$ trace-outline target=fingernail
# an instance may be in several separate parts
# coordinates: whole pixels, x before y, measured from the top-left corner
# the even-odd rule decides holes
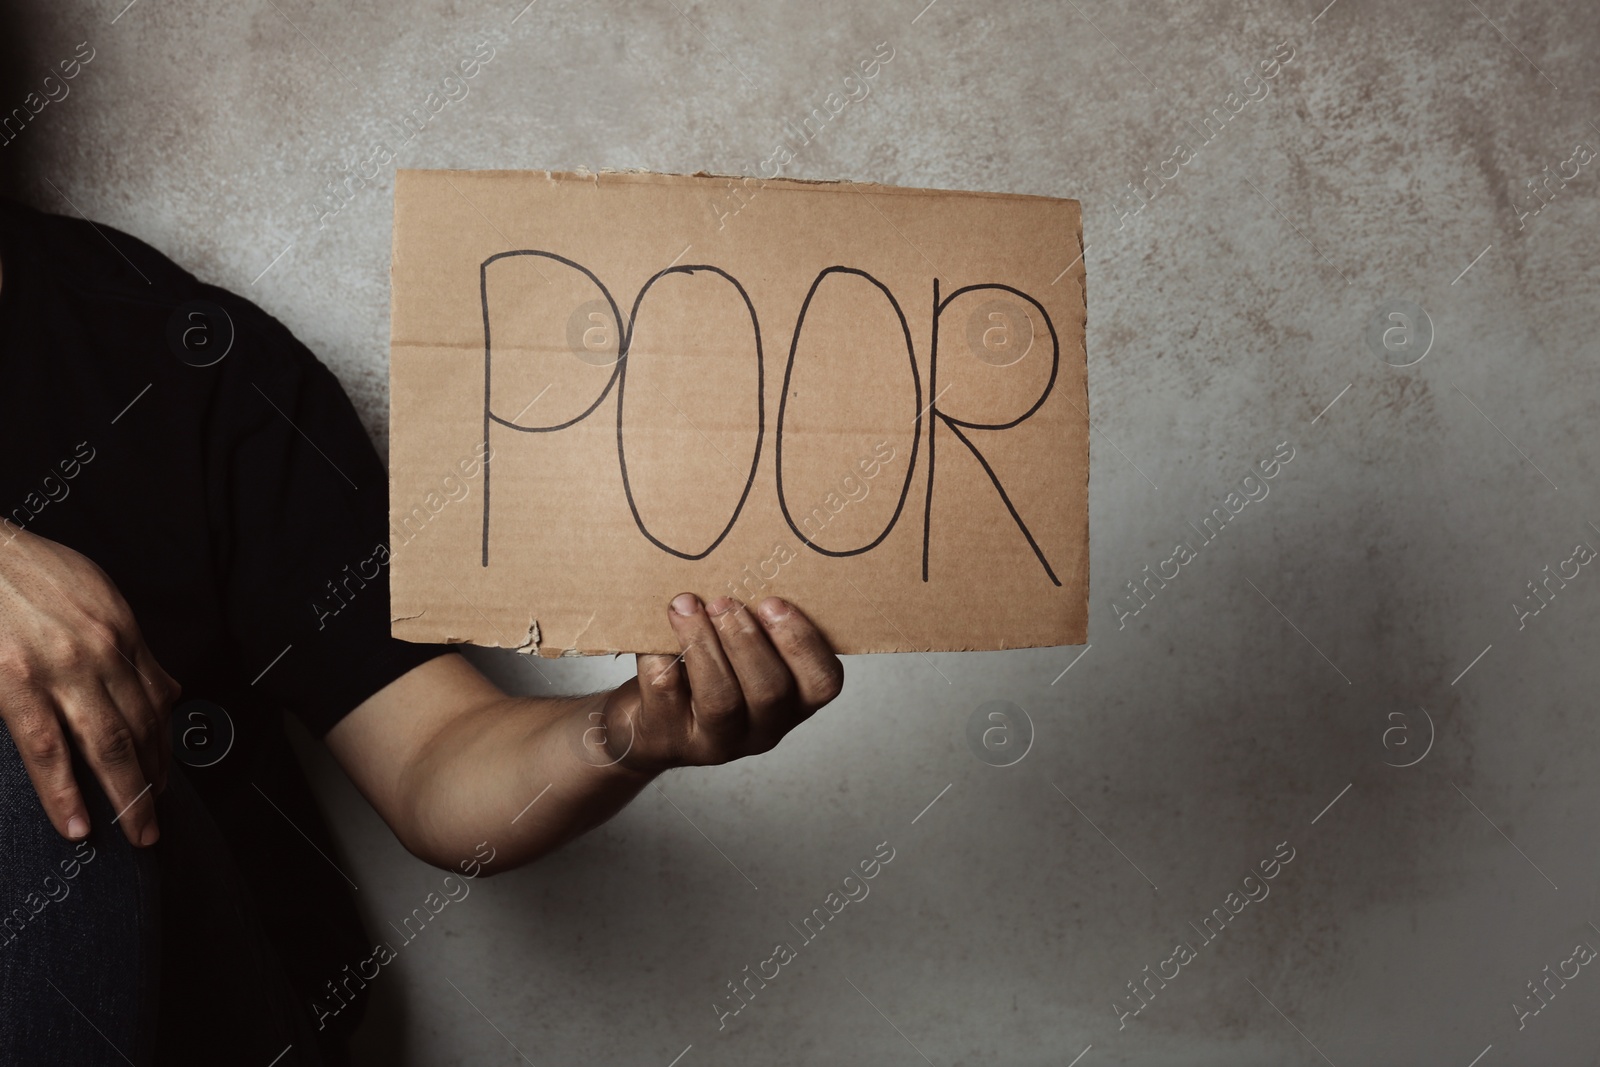
[[[156,843],[159,837],[159,832],[157,826],[152,823],[145,828],[141,838],[141,847],[149,847]]]
[[[738,605],[738,601],[730,597],[723,596],[713,601],[707,608],[708,614],[714,617],[719,617],[731,611]]]
[[[87,820],[81,816],[75,815],[69,819],[67,830],[68,836],[73,839],[80,839],[86,837],[89,832],[89,826]]]
[[[671,603],[672,610],[677,614],[684,616],[692,616],[700,609],[700,601],[695,595],[688,593],[678,594]]]
[[[762,601],[758,608],[761,614],[768,622],[776,622],[788,616],[791,612],[790,605],[785,601],[776,597],[769,597]]]

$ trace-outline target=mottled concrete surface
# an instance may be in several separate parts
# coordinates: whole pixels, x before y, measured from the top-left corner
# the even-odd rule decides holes
[[[1600,1043],[1600,972],[1586,966],[1518,1030],[1528,982],[1600,938],[1595,692],[1600,572],[1589,565],[1520,630],[1512,604],[1581,542],[1600,548],[1595,407],[1600,160],[1546,187],[1547,207],[1518,222],[1526,182],[1600,140],[1594,7],[1520,0],[1336,1],[1119,1],[764,4],[739,0],[333,3],[325,2],[15,4],[4,28],[6,108],[85,39],[96,52],[70,90],[0,152],[9,183],[25,200],[127,229],[283,318],[337,370],[380,443],[384,437],[391,168],[319,228],[315,197],[484,39],[495,57],[399,156],[406,166],[749,170],[769,152],[784,120],[808,112],[881,40],[895,48],[874,89],[799,158],[795,175],[1070,196],[1085,202],[1093,424],[1091,648],[852,660],[847,694],[770,755],[723,769],[672,773],[611,824],[537,867],[478,885],[377,981],[366,1062],[669,1064],[1069,1064],[1456,1064],[1592,1064]],[[326,758],[311,758],[374,927],[417,906],[441,875],[406,856]],[[1281,441],[1296,451],[1272,488],[1125,626],[1111,601]],[[835,922],[719,1033],[712,1002],[884,840],[896,858]],[[1128,983],[1154,968],[1283,841],[1295,851],[1270,888],[1119,1030]],[[1365,340],[1369,317],[1394,298],[1423,306],[1436,329],[1429,355],[1406,369],[1380,362]],[[1020,764],[995,769],[968,750],[967,718],[990,699],[1026,708],[1037,734]],[[622,678],[627,662],[538,663],[487,654],[479,662],[527,692],[568,691]],[[1205,145],[1195,127],[1284,41],[1294,58]],[[1180,139],[1198,151],[1139,214],[1119,218],[1118,193],[1172,156]]]

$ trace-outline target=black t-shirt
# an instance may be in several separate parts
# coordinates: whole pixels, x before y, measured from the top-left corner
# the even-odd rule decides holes
[[[200,281],[145,244],[110,228],[0,203],[0,514],[28,531],[78,550],[103,568],[127,600],[156,659],[184,688],[175,718],[202,700],[223,708],[236,733],[226,756],[214,765],[184,768],[221,830],[291,978],[307,1002],[349,962],[370,954],[343,875],[315,850],[332,855],[333,847],[287,743],[282,714],[290,710],[319,738],[362,700],[445,648],[401,642],[388,635],[386,472],[337,379],[281,324],[245,300]],[[163,989],[188,950],[165,937]]]

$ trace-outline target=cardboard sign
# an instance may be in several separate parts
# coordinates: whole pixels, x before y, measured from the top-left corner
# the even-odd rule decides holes
[[[674,593],[789,598],[816,620],[839,652],[988,649],[1083,643],[1087,632],[1088,448],[1083,251],[1078,203],[1042,197],[932,191],[869,185],[615,173],[401,171],[397,177],[392,278],[391,591],[396,637],[507,646],[544,655],[679,651],[665,613]]]

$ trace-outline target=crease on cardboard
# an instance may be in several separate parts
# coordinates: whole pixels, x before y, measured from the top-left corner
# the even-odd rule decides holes
[[[573,637],[569,646],[563,651],[561,655],[579,655],[584,654],[579,651],[581,639],[594,622],[598,615],[598,611],[594,611]]]
[[[447,349],[454,349],[460,351],[482,353],[485,344],[480,340],[475,340],[468,342],[461,342],[444,339],[436,340],[407,340],[398,338],[391,341],[392,349],[413,348],[428,350]]]

